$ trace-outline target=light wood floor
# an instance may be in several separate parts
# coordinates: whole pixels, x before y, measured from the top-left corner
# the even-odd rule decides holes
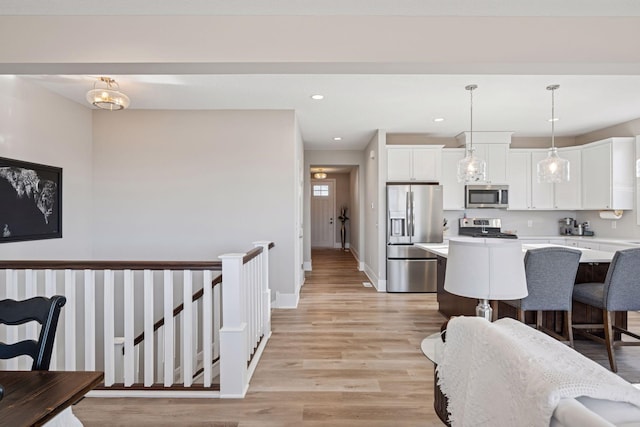
[[[369,279],[356,269],[356,263],[350,253],[332,249],[313,251],[313,272],[308,272],[298,308],[294,310],[274,310],[272,320],[273,333],[253,378],[246,398],[241,400],[197,399],[85,399],[74,407],[74,412],[86,426],[338,426],[442,426],[433,410],[433,365],[422,354],[419,347],[422,339],[439,329],[444,319],[437,311],[436,294],[387,294],[362,286]],[[617,358],[621,376],[633,382],[640,382],[640,346],[619,349]],[[580,342],[577,349],[608,367],[607,356],[603,346],[596,343]],[[631,316],[631,325],[640,331],[640,316]]]

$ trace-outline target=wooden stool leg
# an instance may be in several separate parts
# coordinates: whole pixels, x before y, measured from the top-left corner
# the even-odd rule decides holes
[[[517,317],[519,322],[525,323],[525,312],[523,309],[519,308],[517,311]]]
[[[612,372],[617,372],[617,368],[614,354],[613,345],[613,335],[612,324],[611,311],[603,310],[604,331],[605,335],[605,342],[607,349],[610,364]]]
[[[574,348],[573,332],[572,321],[572,312],[567,310],[564,314],[565,321],[564,322],[566,330],[566,335],[568,336],[569,344],[571,348]]]
[[[538,310],[536,314],[536,329],[541,329],[542,326],[543,312],[544,311]]]

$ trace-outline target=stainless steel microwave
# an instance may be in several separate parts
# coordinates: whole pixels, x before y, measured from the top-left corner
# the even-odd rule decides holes
[[[508,208],[509,194],[509,189],[508,185],[465,185],[465,208]]]

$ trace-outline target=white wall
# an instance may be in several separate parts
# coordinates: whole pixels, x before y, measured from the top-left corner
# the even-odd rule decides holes
[[[273,240],[277,246],[271,251],[271,288],[275,291],[277,304],[278,294],[295,301],[296,289],[295,279],[296,213],[295,117],[293,111],[158,111],[128,110],[116,113],[101,111],[94,112],[94,228],[94,257],[104,259],[179,260],[198,260],[215,259],[222,253],[248,251],[255,240]]]
[[[385,188],[385,183],[380,170],[386,169],[386,154],[384,148],[386,135],[384,131],[378,130],[365,149],[363,154],[364,164],[364,191],[365,205],[363,210],[364,218],[364,232],[367,237],[365,243],[364,271],[379,291],[386,291],[386,247],[384,234],[386,203],[384,196]]]
[[[349,175],[350,201],[349,200],[350,211],[348,215],[350,219],[347,224],[350,244],[350,250],[358,262],[359,269],[364,268],[364,264],[360,260],[361,258],[360,253],[361,249],[360,242],[361,210],[361,203],[360,203],[362,191],[360,187],[360,180],[361,173],[360,168],[353,168]]]
[[[92,173],[91,169],[92,149],[92,133],[91,110],[66,99],[15,76],[0,76],[0,156],[9,158],[63,168],[62,209],[62,238],[0,244],[0,259],[91,259],[91,235]]]

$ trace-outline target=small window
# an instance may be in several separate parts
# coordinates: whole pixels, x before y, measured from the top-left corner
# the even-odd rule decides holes
[[[313,196],[316,197],[328,197],[329,195],[329,187],[330,186],[326,185],[316,184],[318,185],[313,185]]]

